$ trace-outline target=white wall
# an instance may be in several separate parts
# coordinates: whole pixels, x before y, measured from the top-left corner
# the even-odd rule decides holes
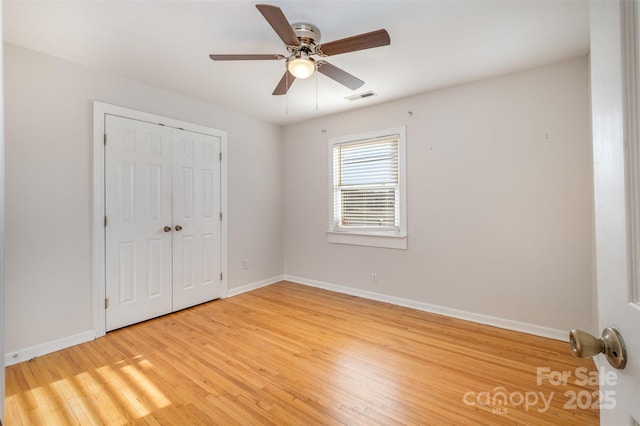
[[[283,275],[281,128],[235,112],[117,77],[5,43],[6,157],[6,231],[6,352],[10,353],[92,330],[91,244],[92,126],[93,120],[92,101],[97,100],[228,131],[228,191],[229,287],[235,288]],[[250,269],[242,270],[242,258],[250,259]]]
[[[5,380],[4,338],[5,334],[5,314],[4,277],[4,237],[5,233],[4,229],[5,207],[5,172],[4,149],[4,117],[3,72],[3,47],[0,43],[0,422],[4,423]],[[3,7],[0,5],[0,31],[2,28],[2,23]]]
[[[592,179],[587,57],[418,96],[286,127],[284,131],[285,276],[326,286],[337,285],[350,292],[368,291],[399,298],[480,316],[494,317],[498,323],[526,323],[534,330],[547,328],[560,337],[573,327],[591,329],[593,316],[591,304],[594,285]],[[328,210],[328,177],[327,140],[333,137],[398,126],[407,125],[408,185],[408,250],[399,250],[329,244],[326,237]],[[369,281],[372,272],[378,274],[379,283],[374,286]]]

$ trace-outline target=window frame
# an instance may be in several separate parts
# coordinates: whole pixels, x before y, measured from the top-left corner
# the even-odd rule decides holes
[[[362,133],[330,138],[328,142],[328,185],[329,189],[328,200],[329,207],[327,236],[330,243],[345,244],[401,249],[407,249],[407,213],[406,202],[407,198],[406,183],[406,130],[405,125],[393,128],[378,130]],[[372,227],[352,229],[335,227],[335,203],[341,200],[336,200],[334,182],[334,147],[339,145],[378,140],[384,138],[397,136],[398,142],[398,184],[399,198],[398,209],[398,230],[378,230]]]

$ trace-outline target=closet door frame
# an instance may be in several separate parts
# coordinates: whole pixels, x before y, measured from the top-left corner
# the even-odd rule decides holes
[[[106,115],[113,115],[136,120],[159,124],[170,127],[213,136],[220,138],[220,150],[222,157],[220,165],[220,203],[222,215],[220,234],[220,262],[222,274],[221,287],[223,299],[228,294],[227,267],[228,263],[227,220],[227,132],[208,127],[101,102],[94,100],[93,169],[92,237],[92,301],[94,330],[96,337],[104,336],[106,332],[106,317],[105,296],[106,288],[105,275],[106,271],[105,256],[105,155],[104,148]]]

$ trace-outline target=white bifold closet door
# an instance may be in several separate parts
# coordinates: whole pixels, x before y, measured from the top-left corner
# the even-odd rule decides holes
[[[106,225],[105,230],[106,278],[106,331],[112,330],[221,297],[220,228],[220,138],[121,117],[106,115],[105,171],[105,203]]]
[[[216,137],[177,129],[173,129],[173,220],[174,224],[173,237],[173,311],[178,310],[221,297],[220,230],[221,226],[220,187],[220,140]],[[179,225],[182,229],[177,231]]]

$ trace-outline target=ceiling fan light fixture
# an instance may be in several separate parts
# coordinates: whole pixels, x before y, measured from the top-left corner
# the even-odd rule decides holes
[[[316,64],[314,60],[305,54],[301,54],[290,58],[287,61],[287,69],[295,78],[300,79],[304,79],[309,77],[315,72],[316,68]]]

